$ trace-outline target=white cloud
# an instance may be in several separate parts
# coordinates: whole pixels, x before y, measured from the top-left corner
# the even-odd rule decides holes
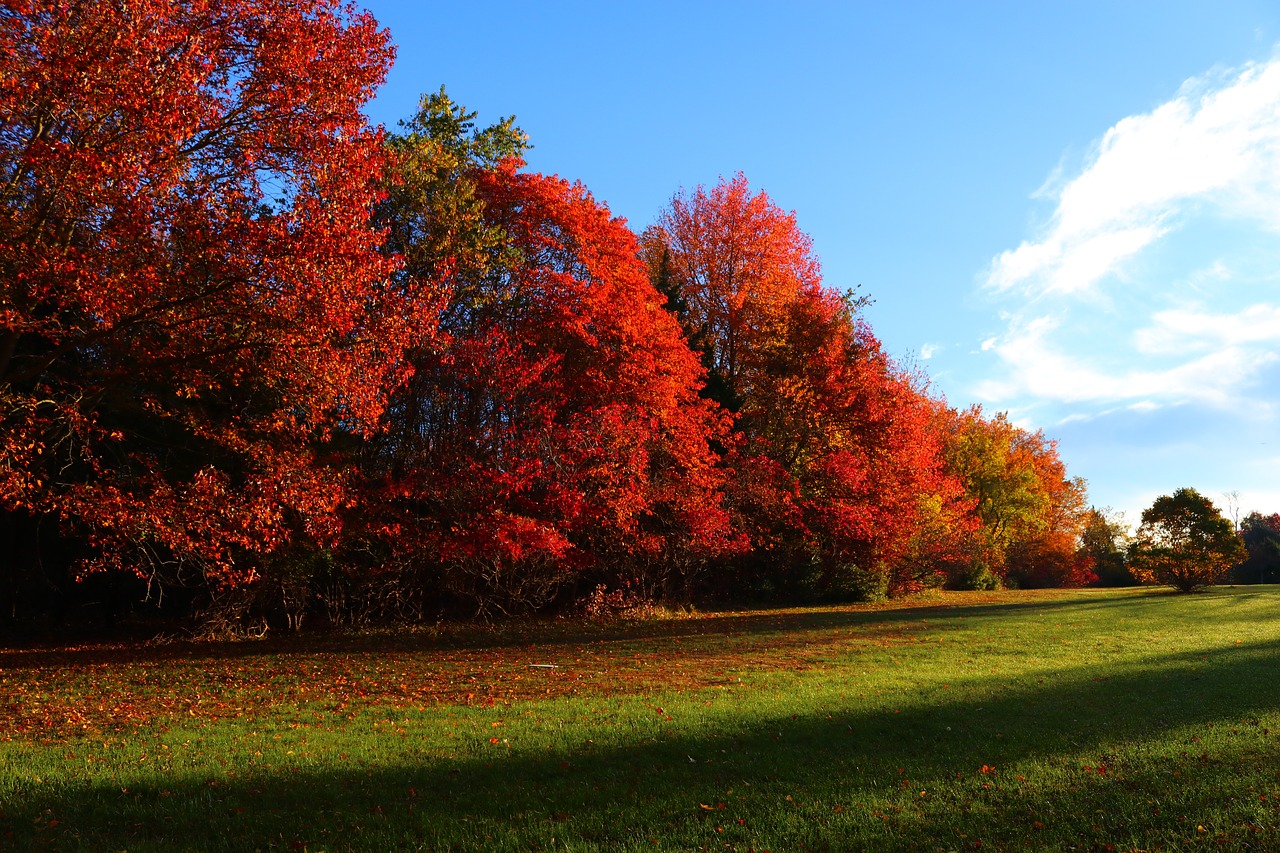
[[[999,292],[1022,287],[1028,294],[1088,292],[1108,276],[1123,270],[1127,261],[1176,229],[1182,217],[1196,204],[1209,204],[1228,216],[1258,220],[1270,229],[1280,228],[1280,59],[1247,66],[1215,89],[1205,80],[1190,80],[1175,99],[1148,113],[1125,118],[1105,133],[1081,174],[1063,183],[1057,168],[1051,182],[1062,187],[1056,192],[1056,209],[1044,234],[994,258],[986,283]],[[1047,185],[1037,193],[1053,195]]]
[[[1115,404],[1130,401],[1134,406],[1158,400],[1195,400],[1216,405],[1230,405],[1235,396],[1260,369],[1279,360],[1275,353],[1231,344],[1214,348],[1197,357],[1169,365],[1155,364],[1117,369],[1105,359],[1087,358],[1058,344],[1059,337],[1070,341],[1073,336],[1060,334],[1063,320],[1054,316],[1040,316],[1018,325],[992,347],[1009,369],[1005,380],[989,380],[978,385],[979,396],[998,403],[1016,394],[1054,402]],[[1219,328],[1223,326],[1223,318],[1214,318]]]
[[[1090,234],[1068,236],[1055,234],[1037,243],[1023,242],[1016,250],[1003,252],[996,260],[987,282],[998,289],[1006,289],[1030,280],[1038,280],[1044,293],[1076,293],[1090,288],[1100,279],[1119,268],[1121,264],[1167,233],[1167,228],[1152,224],[1146,226],[1095,230]]]
[[[981,350],[997,357],[995,371],[973,391],[988,404],[1038,410],[1050,422],[1069,424],[1119,408],[1140,411],[1190,402],[1225,411],[1274,414],[1276,394],[1261,377],[1280,363],[1280,269],[1275,246],[1280,228],[1280,51],[1269,61],[1187,82],[1172,100],[1148,112],[1124,118],[1106,132],[1077,175],[1070,176],[1060,162],[1037,194],[1056,203],[1046,227],[994,259],[986,277],[987,292],[1000,299],[1006,330],[981,342]]]
[[[940,347],[934,344],[927,343],[921,346],[920,355],[923,360],[929,360],[939,351]]]
[[[1132,412],[1142,414],[1158,411],[1162,406],[1151,401],[1144,400],[1119,407],[1115,407],[1085,412],[1073,412],[1057,421],[1056,426],[1062,426],[1070,424],[1092,422],[1122,412]]]
[[[1280,305],[1255,304],[1241,311],[1228,314],[1186,309],[1173,309],[1154,313],[1151,325],[1140,329],[1135,333],[1135,345],[1139,352],[1155,355],[1207,350],[1227,346],[1239,346],[1257,343],[1280,343]]]

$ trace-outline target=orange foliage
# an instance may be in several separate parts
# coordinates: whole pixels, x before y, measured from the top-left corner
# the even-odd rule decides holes
[[[964,411],[947,413],[942,427],[946,436],[946,458],[950,472],[961,481],[972,507],[973,527],[953,551],[961,557],[952,568],[953,579],[964,584],[963,574],[974,571],[1024,586],[1080,586],[1095,581],[1091,559],[1079,551],[1088,513],[1084,480],[1067,476],[1066,466],[1059,457],[1056,442],[1045,437],[1042,431],[1030,432],[1013,425],[1003,412],[988,420],[977,406]]]
[[[685,304],[684,322],[691,341],[705,351],[707,366],[718,380],[726,384],[732,398],[750,397],[752,377],[765,348],[782,333],[791,304],[800,294],[821,287],[820,268],[808,236],[799,230],[794,213],[783,213],[764,192],[752,193],[745,177],[740,172],[729,182],[722,181],[709,192],[703,188],[676,195],[646,239],[646,253],[652,258],[663,248],[669,249],[672,276],[678,281]]]

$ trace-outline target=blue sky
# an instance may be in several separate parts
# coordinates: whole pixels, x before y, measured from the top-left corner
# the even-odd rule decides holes
[[[399,46],[397,63],[369,115],[390,127],[413,112],[419,96],[443,86],[485,122],[512,114],[531,137],[530,168],[580,181],[638,231],[651,222],[675,192],[742,171],[811,234],[830,287],[858,286],[876,300],[867,315],[888,352],[923,365],[953,406],[977,403],[1056,438],[1071,473],[1088,479],[1092,503],[1125,511],[1132,523],[1156,496],[1190,485],[1226,506],[1225,493],[1238,493],[1239,511],[1280,512],[1280,3],[1246,2],[770,3],[740,2],[555,3],[479,2],[443,4],[365,0]]]

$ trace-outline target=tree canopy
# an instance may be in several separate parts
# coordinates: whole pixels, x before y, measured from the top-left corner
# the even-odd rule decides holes
[[[698,395],[702,369],[648,278],[633,235],[580,185],[519,170],[522,135],[507,122],[477,132],[443,94],[426,99],[421,114],[390,145],[399,154],[396,187],[380,214],[405,261],[404,279],[431,283],[411,287],[434,313],[433,332],[407,353],[411,375],[393,396],[383,432],[370,441],[371,507],[386,514],[381,537],[392,560],[427,572],[431,587],[472,601],[478,608],[541,605],[581,583],[578,576],[619,581],[643,578],[657,595],[688,579],[690,554],[714,554],[728,543],[727,518],[717,499],[721,479],[710,445],[724,427],[712,404]],[[636,565],[682,564],[686,575],[639,572]]]
[[[1240,536],[1247,552],[1246,560],[1237,568],[1236,579],[1248,583],[1280,583],[1280,512],[1265,516],[1257,512],[1251,512],[1241,521]]]
[[[135,576],[218,612],[297,625],[311,611],[337,619],[593,607],[601,602],[709,597],[869,598],[937,585],[1077,585],[1092,580],[1084,481],[1069,476],[1052,439],[975,408],[953,409],[919,369],[890,357],[862,312],[868,299],[825,283],[815,247],[797,219],[742,176],[681,191],[639,237],[581,184],[527,170],[528,138],[511,117],[483,127],[441,87],[393,132],[369,126],[361,111],[392,64],[390,37],[371,17],[335,0],[153,0],[124,4],[34,0],[0,10],[0,547],[23,556],[0,569],[0,602],[12,616],[45,584],[74,595],[74,577]]]
[[[1133,549],[1133,572],[1140,580],[1168,585],[1182,592],[1195,591],[1216,582],[1247,553],[1230,521],[1224,517],[1212,501],[1192,488],[1180,488],[1172,494],[1159,497],[1144,511]]]
[[[392,46],[371,17],[328,0],[302,4],[281,0],[108,3],[37,1],[6,5],[0,24],[0,433],[0,509],[28,518],[51,516],[87,546],[81,566],[190,566],[218,584],[252,581],[261,556],[298,534],[319,542],[331,540],[345,477],[327,463],[322,445],[337,424],[357,431],[375,426],[407,327],[385,282],[395,263],[382,254],[368,214],[379,195],[384,146],[360,111],[390,68]]]

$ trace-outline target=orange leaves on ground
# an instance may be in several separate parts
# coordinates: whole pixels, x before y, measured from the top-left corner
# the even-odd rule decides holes
[[[721,614],[629,626],[543,625],[539,637],[553,636],[557,669],[529,669],[530,637],[459,626],[436,639],[407,636],[307,636],[239,643],[175,644],[140,648],[107,645],[0,651],[0,741],[96,736],[110,739],[118,733],[156,725],[198,726],[206,720],[248,717],[293,708],[299,725],[312,725],[374,705],[421,708],[449,704],[491,708],[519,700],[578,694],[614,695],[718,687],[731,691],[743,682],[738,673],[778,670],[801,671],[860,641],[913,642],[910,631],[884,635],[882,628],[850,620],[851,631],[831,632],[831,620],[841,620],[844,608],[786,612]],[[665,721],[668,709],[652,705],[653,713]],[[490,719],[491,733],[505,723]]]

